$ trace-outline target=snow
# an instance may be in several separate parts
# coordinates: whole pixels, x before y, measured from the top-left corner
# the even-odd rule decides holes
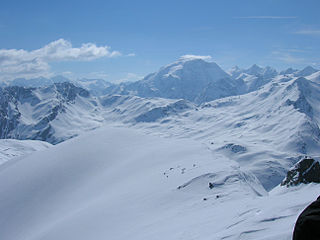
[[[188,54],[190,55],[184,55],[179,58],[180,61],[188,61],[192,60],[199,59],[207,61],[212,59],[212,57],[208,55],[208,56],[192,55]]]
[[[122,91],[151,94],[150,98],[128,95],[109,95],[98,97],[81,94],[78,89],[66,86],[61,89],[49,87],[30,90],[18,97],[17,103],[9,102],[12,117],[18,110],[21,115],[16,133],[34,136],[36,130],[49,127],[52,131],[46,141],[62,142],[54,146],[38,141],[0,140],[0,239],[12,240],[91,239],[227,239],[291,239],[294,224],[299,213],[310,203],[318,197],[319,185],[315,184],[302,185],[288,188],[279,186],[289,169],[305,155],[313,157],[319,156],[320,138],[320,92],[319,73],[309,68],[299,72],[278,74],[274,69],[255,65],[248,69],[233,68],[228,74],[205,56],[188,55],[131,85],[121,85]],[[83,80],[83,84],[95,88],[107,84],[98,80]],[[191,95],[199,84],[203,87],[200,95]],[[159,98],[161,87],[170,99]],[[296,74],[314,73],[301,77]],[[205,99],[209,94],[213,99]],[[240,92],[233,92],[235,88]]]
[[[319,140],[320,88],[318,84],[305,78],[288,78],[279,76],[255,91],[243,95],[224,98],[203,104],[199,106],[185,100],[154,98],[144,98],[133,96],[109,95],[99,98],[78,96],[71,102],[62,102],[55,98],[55,92],[48,88],[47,92],[43,90],[36,90],[35,93],[40,102],[33,105],[29,100],[18,106],[21,111],[21,118],[23,125],[18,125],[15,131],[21,135],[34,134],[34,125],[28,126],[27,123],[38,123],[45,116],[50,116],[53,107],[60,106],[56,118],[37,127],[45,129],[49,126],[54,134],[48,137],[47,141],[59,142],[81,134],[86,131],[98,128],[104,125],[123,125],[138,129],[146,133],[160,136],[192,139],[207,145],[213,151],[217,151],[226,157],[238,162],[245,170],[252,171],[268,191],[278,185],[286,175],[286,171],[304,154],[319,155]]]
[[[310,66],[308,66],[303,69],[295,73],[295,76],[300,77],[305,77],[310,75],[318,71],[318,70]]]
[[[19,157],[21,158],[36,151],[41,151],[51,147],[51,144],[45,142],[33,140],[25,140],[5,139],[0,139],[0,165],[10,160],[11,160],[15,159]]]
[[[178,140],[145,135],[139,131],[130,129],[105,127],[88,133],[22,159],[0,166],[0,237],[7,240],[16,239],[36,240],[67,239],[164,239],[290,239],[295,220],[300,211],[316,197],[318,186],[312,184],[289,189],[278,187],[269,193],[265,192],[258,180],[249,172],[243,171],[238,163],[210,150],[204,145],[192,140],[182,139]],[[215,185],[211,190],[207,185],[210,181]]]

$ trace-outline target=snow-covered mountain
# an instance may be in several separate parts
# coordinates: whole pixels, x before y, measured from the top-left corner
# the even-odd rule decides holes
[[[242,95],[224,98],[203,104],[199,106],[185,100],[153,98],[143,98],[134,96],[114,95],[108,95],[101,97],[92,97],[86,91],[71,84],[57,84],[47,88],[8,88],[4,90],[3,112],[1,133],[3,138],[34,139],[44,140],[53,143],[57,143],[87,131],[107,124],[118,125],[125,125],[140,129],[145,132],[168,137],[189,138],[202,141],[207,144],[209,148],[235,160],[248,170],[253,172],[268,191],[279,184],[285,176],[288,169],[304,154],[319,155],[320,132],[319,125],[320,85],[316,81],[312,81],[302,77],[298,78],[281,75],[256,91]],[[9,95],[10,91],[18,93]]]
[[[0,166],[0,233],[0,239],[86,239],[90,238],[99,239],[155,239],[159,238],[176,239],[290,239],[294,222],[300,211],[317,197],[319,185],[314,184],[289,187],[279,185],[291,171],[301,165],[300,160],[309,156],[318,163],[320,154],[320,72],[308,71],[310,75],[303,76],[294,70],[288,70],[279,74],[270,67],[264,68],[254,65],[248,69],[235,68],[227,74],[217,65],[201,57],[186,56],[137,82],[117,85],[105,85],[99,81],[83,80],[86,86],[93,84],[99,92],[94,94],[83,88],[68,82],[39,87],[12,86],[0,88],[0,138],[33,139],[44,140],[58,145],[52,147],[41,142],[22,142],[15,140],[0,143],[4,161],[11,160]],[[104,91],[115,94],[100,96]],[[20,157],[12,160],[9,153]],[[44,151],[31,153],[39,148]]]
[[[142,80],[136,82],[120,84],[117,88],[111,89],[109,93],[113,93],[125,95],[134,95],[142,97],[158,97],[174,99],[183,99],[194,102],[199,103],[233,95],[237,95],[243,93],[244,83],[231,78],[231,76],[221,69],[216,63],[207,61],[201,57],[191,56],[183,56],[176,62],[161,68],[158,72],[150,74]]]
[[[89,112],[94,111],[94,104],[91,100],[89,92],[70,83],[56,83],[48,87],[34,88],[17,87],[17,86],[0,89],[0,138],[30,139],[47,141],[51,143],[57,143],[67,139],[76,135],[76,132],[82,129],[91,129],[97,127],[97,119],[92,119]]]
[[[205,58],[201,57],[187,55],[182,57],[176,62],[161,68],[158,72],[147,75],[143,80],[131,83],[123,83],[117,86],[110,88],[106,91],[111,94],[134,95],[142,97],[158,97],[176,99],[185,99],[197,103],[202,103],[225,97],[238,95],[254,91],[266,84],[279,74],[276,70],[268,66],[264,68],[255,64],[247,69],[241,69],[237,66],[231,69],[228,73],[223,70],[215,63]]]
[[[291,68],[289,68],[280,72],[281,75],[293,74],[299,71],[299,70]]]
[[[108,91],[109,88],[112,88],[116,85],[102,79],[92,79],[82,78],[75,81],[72,81],[73,84],[77,86],[81,87],[89,91],[90,93],[91,94],[95,96],[100,96],[105,95]]]
[[[106,89],[111,88],[115,85],[103,79],[95,79],[81,78],[76,80],[72,80],[61,75],[57,75],[55,76],[50,78],[42,77],[26,79],[27,78],[18,78],[11,81],[6,82],[2,82],[0,83],[0,87],[16,86],[23,87],[31,87],[35,88],[42,87],[48,87],[56,83],[71,83],[76,86],[79,87],[83,88],[88,91],[93,95],[97,96],[104,95],[108,90]]]
[[[319,71],[319,70],[316,69],[310,66],[309,66],[305,67],[305,68],[301,70],[296,72],[295,75],[295,76],[300,77],[305,77],[315,73]]]
[[[238,80],[239,81],[244,82],[245,86],[245,88],[244,92],[251,92],[256,90],[260,87],[266,84],[279,74],[274,68],[268,66],[264,68],[255,64],[250,67],[251,68],[245,69],[241,69],[237,66],[232,68],[229,72],[229,73],[233,78]]]

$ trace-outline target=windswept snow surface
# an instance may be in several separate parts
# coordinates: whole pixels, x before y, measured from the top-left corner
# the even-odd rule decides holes
[[[317,197],[317,185],[302,186],[294,188],[277,188],[268,194],[251,172],[242,171],[238,163],[210,150],[207,146],[194,141],[185,139],[177,140],[141,134],[138,130],[111,127],[96,130],[16,161],[3,164],[0,168],[0,239],[13,240],[48,240],[127,239],[258,239],[291,239],[291,233],[297,216],[304,207]]]
[[[213,151],[218,152],[226,157],[238,162],[242,168],[253,172],[268,191],[278,185],[284,178],[288,169],[298,161],[302,155],[319,156],[320,142],[319,118],[320,94],[320,87],[318,83],[310,81],[304,78],[292,78],[280,76],[256,91],[244,95],[225,98],[206,103],[197,107],[185,101],[183,106],[188,106],[179,111],[168,111],[169,107],[157,107],[140,98],[126,96],[118,96],[122,103],[117,105],[104,104],[104,119],[108,122],[119,122],[124,118],[123,122],[148,133],[170,137],[193,139],[205,144]],[[169,105],[180,106],[177,103]],[[155,98],[153,104],[158,103]],[[127,110],[132,109],[133,113]],[[146,110],[149,106],[150,110]]]
[[[50,144],[46,142],[34,140],[26,140],[4,139],[0,139],[0,165],[12,159],[14,159],[18,157],[22,157],[28,154],[30,154],[36,151],[39,151],[44,150],[52,146]]]

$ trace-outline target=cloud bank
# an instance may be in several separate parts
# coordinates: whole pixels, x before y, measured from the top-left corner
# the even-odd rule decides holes
[[[235,17],[235,19],[274,19],[272,20],[279,19],[295,19],[298,17],[294,16],[245,16],[243,17]]]
[[[18,77],[27,77],[48,76],[50,68],[49,62],[69,61],[91,61],[99,58],[106,57],[110,58],[119,56],[122,54],[117,51],[111,51],[109,46],[97,46],[92,43],[85,43],[77,48],[72,46],[71,42],[63,39],[59,39],[50,43],[39,49],[28,51],[21,49],[0,49],[0,73],[2,79],[12,79]]]
[[[318,29],[312,29],[314,30],[310,29],[305,29],[307,30],[302,30],[294,32],[295,34],[306,35],[315,35],[320,36],[320,30]]]
[[[180,61],[185,61],[199,59],[203,60],[208,61],[212,59],[212,57],[208,55],[209,56],[202,56],[196,55],[186,54],[188,55],[184,55],[179,58]]]

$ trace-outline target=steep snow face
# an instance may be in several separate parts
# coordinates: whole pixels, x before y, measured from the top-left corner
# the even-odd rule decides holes
[[[223,97],[239,94],[238,88],[241,88],[241,82],[234,80],[215,63],[206,61],[198,58],[182,58],[178,61],[162,68],[156,73],[151,74],[145,77],[143,80],[132,83],[123,84],[113,91],[116,93],[137,95],[143,97],[159,97],[175,99],[183,99],[199,103],[205,101],[212,100]],[[204,98],[203,94],[206,94]]]
[[[42,140],[54,143],[62,141],[75,135],[75,130],[79,132],[80,129],[91,129],[98,126],[96,119],[91,117],[90,112],[94,110],[94,104],[89,97],[89,92],[81,88],[76,87],[72,84],[68,83],[57,83],[49,87],[38,88],[10,87],[1,89],[0,104],[1,102],[0,117],[0,134],[1,138],[32,139]],[[63,138],[59,138],[61,130],[63,134]]]
[[[320,83],[320,71],[318,71],[310,75],[305,77],[307,79],[313,82]]]
[[[99,239],[195,239],[290,239],[295,220],[300,211],[316,197],[317,185],[290,189],[280,187],[267,195],[256,178],[249,172],[243,171],[237,163],[217,153],[213,153],[204,145],[191,140],[166,139],[144,135],[136,131],[126,129],[104,128],[70,140],[22,159],[0,166],[0,238],[8,240],[24,239],[29,240],[78,239],[76,240]]]
[[[268,66],[264,68],[254,64],[254,65],[247,69],[241,69],[237,67],[231,68],[230,72],[233,78],[244,82],[245,88],[241,91],[245,93],[255,91],[259,88],[271,81],[272,79],[278,75],[278,72],[274,69]]]

